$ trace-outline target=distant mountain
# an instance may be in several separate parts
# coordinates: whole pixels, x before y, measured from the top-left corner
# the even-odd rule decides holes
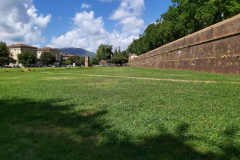
[[[89,56],[90,58],[90,59],[96,56],[97,55],[93,52],[91,52],[81,48],[57,48],[60,50],[64,53],[68,54],[77,55],[81,57]]]

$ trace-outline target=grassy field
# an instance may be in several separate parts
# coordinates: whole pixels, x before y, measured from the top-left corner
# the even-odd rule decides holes
[[[0,69],[0,159],[24,159],[56,159],[60,160],[71,159],[96,160],[149,160],[162,159],[166,160],[185,159],[237,160],[240,156],[240,104],[240,76],[220,75],[206,73],[125,67],[108,67],[106,68],[69,68],[17,69]]]

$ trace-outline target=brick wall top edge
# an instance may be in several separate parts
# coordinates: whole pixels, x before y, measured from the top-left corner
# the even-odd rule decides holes
[[[236,20],[238,20],[240,23],[240,14],[237,15],[233,17],[218,23],[203,29],[194,33],[192,33],[192,34],[179,39],[165,45],[155,49],[146,53],[142,55],[141,55],[135,59],[136,61],[139,57],[140,58],[144,56],[147,56],[153,52],[160,49],[161,48],[166,47],[170,45],[174,45],[172,44],[185,40],[183,39],[187,40],[199,34],[201,34],[208,31],[212,29],[214,30],[218,27],[222,26],[226,24],[228,24]],[[185,46],[180,46],[183,47]],[[223,34],[222,36],[224,36]],[[209,38],[208,40],[210,40]]]

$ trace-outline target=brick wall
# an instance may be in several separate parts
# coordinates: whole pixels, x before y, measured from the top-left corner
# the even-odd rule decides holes
[[[228,74],[240,74],[240,13],[239,15],[209,27],[185,37],[175,41],[156,49],[142,55],[130,61],[130,65],[134,67],[161,68],[166,69],[187,70],[192,71],[201,71],[213,73]]]

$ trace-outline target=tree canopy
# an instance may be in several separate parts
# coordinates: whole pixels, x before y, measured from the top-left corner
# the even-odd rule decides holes
[[[128,62],[128,58],[127,58],[123,56],[115,56],[110,59],[106,61],[109,63],[111,63],[120,64],[122,66],[123,63],[127,63]]]
[[[37,62],[37,58],[36,57],[33,53],[34,52],[28,51],[23,51],[22,53],[18,55],[18,62],[24,64],[24,65],[35,64]]]
[[[96,57],[98,62],[102,60],[106,60],[111,58],[113,54],[112,50],[113,48],[113,46],[111,45],[106,45],[102,44],[98,47]]]
[[[155,23],[148,25],[143,34],[140,34],[138,39],[134,39],[132,43],[128,46],[127,51],[126,49],[127,54],[132,53],[136,53],[134,54],[140,55],[159,47],[178,39],[193,33],[207,27],[226,19],[236,15],[240,13],[240,0],[172,0],[172,4],[169,8],[167,12],[161,15],[159,19],[157,19]]]
[[[11,57],[11,56],[8,48],[5,42],[0,42],[0,64],[4,64],[2,63],[7,64],[10,62],[16,63],[15,62],[17,61],[15,60]]]
[[[42,53],[40,57],[40,60],[42,63],[47,65],[52,64],[55,62],[56,58],[51,52],[45,52],[47,51],[43,52]]]
[[[69,63],[72,64],[74,63],[79,66],[81,65],[85,65],[85,57],[75,56],[71,57],[70,58],[69,56],[68,61],[72,61]]]
[[[92,65],[98,65],[99,63],[99,62],[96,57],[95,57],[91,59],[90,62]]]

